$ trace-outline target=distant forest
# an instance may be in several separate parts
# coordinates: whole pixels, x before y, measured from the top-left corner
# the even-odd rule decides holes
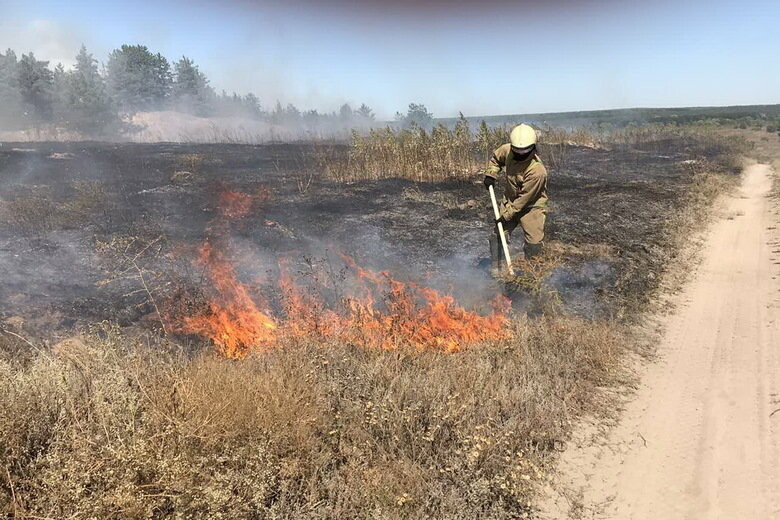
[[[18,56],[12,49],[0,53],[0,130],[25,130],[52,127],[73,131],[85,137],[102,137],[125,134],[133,130],[126,116],[141,112],[168,110],[204,117],[241,117],[283,127],[288,130],[330,134],[388,125],[408,128],[413,126],[429,130],[436,124],[454,128],[457,118],[436,118],[423,104],[411,103],[405,113],[396,112],[394,123],[378,122],[372,109],[365,104],[355,107],[345,103],[337,111],[321,113],[316,110],[303,111],[291,104],[284,106],[277,101],[272,107],[266,107],[256,95],[216,92],[206,75],[192,60],[184,56],[174,62],[142,45],[123,45],[110,53],[103,66],[82,46],[71,69],[39,60],[31,53]],[[751,106],[675,108],[642,108],[554,113],[478,116],[465,118],[474,129],[482,120],[492,127],[503,127],[523,121],[540,126],[577,127],[617,127],[648,123],[677,124],[705,123],[735,126],[780,132],[780,105],[755,105]]]
[[[184,57],[174,62],[142,45],[123,45],[110,53],[104,66],[99,67],[97,60],[82,46],[76,58],[74,67],[68,71],[61,63],[51,68],[49,62],[36,59],[33,53],[17,55],[12,49],[0,54],[0,128],[11,130],[27,129],[53,124],[89,136],[123,132],[125,123],[120,115],[148,111],[171,110],[206,117],[224,117],[239,116],[291,127],[318,127],[357,128],[374,126],[374,111],[364,104],[354,108],[348,104],[343,104],[337,112],[320,113],[316,110],[302,111],[290,104],[283,106],[278,102],[268,110],[254,94],[217,93],[211,86],[208,78],[191,59]]]
[[[484,121],[491,126],[503,126],[520,120],[533,124],[540,125],[581,127],[588,126],[624,127],[628,125],[647,124],[709,124],[735,126],[742,128],[765,129],[771,132],[780,130],[780,103],[769,105],[753,105],[665,108],[636,108],[548,113],[535,113],[480,116],[469,120]],[[450,125],[456,122],[456,118],[436,119],[436,122]]]

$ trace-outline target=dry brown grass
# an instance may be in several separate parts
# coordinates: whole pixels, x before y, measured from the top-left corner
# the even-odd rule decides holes
[[[327,176],[342,181],[391,177],[405,177],[420,181],[429,181],[452,177],[461,177],[471,175],[479,166],[476,157],[475,142],[466,122],[461,120],[452,130],[440,125],[427,132],[424,128],[414,127],[410,129],[396,130],[389,127],[382,129],[375,129],[364,135],[354,131],[347,154],[334,154],[332,149],[327,156],[319,155],[318,166],[323,166]]]
[[[433,518],[516,518],[527,514],[535,486],[545,478],[548,457],[562,447],[573,419],[586,411],[606,412],[610,403],[598,400],[600,386],[613,384],[624,375],[617,365],[624,347],[620,334],[609,324],[595,324],[573,319],[516,321],[514,340],[472,349],[456,355],[365,350],[344,345],[301,342],[236,363],[207,353],[189,356],[159,339],[129,338],[109,326],[93,330],[83,341],[19,358],[13,353],[19,340],[0,331],[0,484],[0,507],[13,518]]]
[[[50,349],[30,344],[8,332],[0,332],[0,512],[11,518],[514,518],[531,514],[535,488],[547,478],[555,453],[563,447],[573,423],[584,414],[612,414],[615,392],[603,391],[628,379],[620,364],[629,345],[621,325],[559,316],[515,320],[513,339],[453,354],[379,351],[311,340],[286,343],[278,349],[236,363],[203,351],[192,353],[157,336],[128,336],[105,324],[85,333],[84,339]],[[77,222],[96,217],[105,206],[96,191],[86,186],[82,202],[57,203],[48,193],[36,194],[5,222],[35,232],[60,224],[56,217],[66,204]],[[124,275],[131,289],[152,296],[162,290],[145,275],[159,265],[139,263],[160,244],[151,228],[141,235],[150,239],[105,242],[104,260],[117,262],[112,271]],[[411,151],[400,163],[392,157],[397,142],[373,160],[367,150],[362,163],[372,177],[398,175],[427,181],[452,174],[458,155],[445,156],[434,170],[422,169],[414,159],[434,148]],[[703,163],[691,163],[694,187],[689,211],[680,213],[670,224],[678,237],[701,223],[701,211],[730,180],[711,175]],[[542,290],[541,281],[558,260],[555,255],[522,267],[530,292]],[[479,167],[494,141],[472,136],[469,150]],[[390,162],[410,169],[381,170]],[[317,155],[326,157],[337,149],[323,147]],[[349,169],[343,171],[342,180],[351,180]],[[387,136],[388,142],[407,139]],[[497,129],[494,140],[504,139]]]
[[[48,191],[44,188],[31,188],[22,193],[18,194],[15,198],[0,202],[0,225],[21,234],[41,234],[49,231],[55,227],[57,207]]]
[[[476,134],[472,132],[467,121],[461,118],[451,129],[440,124],[429,131],[414,125],[407,129],[394,129],[390,127],[371,130],[367,133],[352,132],[349,146],[346,150],[339,147],[320,146],[309,167],[323,172],[330,178],[343,181],[400,177],[423,182],[454,178],[468,178],[484,168],[487,160],[494,149],[508,141],[508,130],[504,127],[489,127],[483,123]]]
[[[421,182],[436,181],[451,178],[474,178],[485,166],[494,149],[509,141],[509,127],[490,127],[483,123],[475,134],[464,119],[450,128],[439,125],[428,131],[420,127],[398,130],[389,127],[371,130],[366,134],[354,132],[347,148],[317,144],[315,152],[302,168],[310,172],[323,172],[327,177],[342,181],[401,177]],[[741,154],[747,147],[744,138],[725,138],[722,132],[703,126],[685,126],[653,124],[620,128],[579,128],[568,129],[548,126],[539,129],[540,138],[539,151],[543,161],[553,172],[567,168],[570,148],[576,146],[604,149],[624,147],[667,154],[669,146],[690,148],[694,154],[711,156],[721,170],[737,171],[741,165]],[[676,141],[670,145],[671,138]]]
[[[535,315],[557,316],[565,313],[562,301],[556,289],[546,283],[549,277],[554,270],[561,267],[566,263],[566,259],[559,249],[547,247],[543,255],[528,259],[520,257],[513,260],[514,276],[504,272],[504,283],[507,290],[517,292],[521,292],[531,297],[531,307],[528,313]]]
[[[176,157],[176,165],[178,170],[185,170],[194,173],[199,173],[202,166],[206,158],[206,154],[191,153],[193,154],[181,154]]]
[[[100,225],[105,223],[110,209],[109,197],[103,182],[97,181],[72,182],[67,197],[61,197],[62,201],[54,196],[47,187],[34,187],[21,189],[6,200],[0,199],[0,226],[20,235],[40,235],[56,229],[73,229],[92,224]]]

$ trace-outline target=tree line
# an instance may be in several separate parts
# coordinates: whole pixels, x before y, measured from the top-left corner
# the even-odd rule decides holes
[[[48,61],[38,60],[32,52],[18,57],[12,49],[0,54],[0,127],[7,129],[26,129],[54,125],[76,131],[85,136],[102,136],[127,130],[127,124],[121,116],[145,111],[172,110],[205,117],[216,116],[241,116],[286,126],[315,128],[319,126],[350,128],[373,126],[375,118],[374,111],[364,103],[354,110],[348,103],[335,112],[320,113],[316,110],[301,111],[292,104],[283,106],[278,101],[272,109],[266,111],[255,94],[217,93],[206,76],[192,60],[184,56],[173,63],[159,53],[154,53],[143,45],[123,45],[109,54],[107,62],[101,67],[91,53],[82,45],[72,69],[66,70],[62,63],[51,68]]]

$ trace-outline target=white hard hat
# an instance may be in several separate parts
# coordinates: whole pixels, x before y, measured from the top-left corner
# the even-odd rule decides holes
[[[510,134],[510,142],[512,147],[519,148],[527,148],[537,143],[537,135],[535,130],[529,125],[523,123],[514,127]]]

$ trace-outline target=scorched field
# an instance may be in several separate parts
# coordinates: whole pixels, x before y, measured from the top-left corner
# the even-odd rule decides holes
[[[518,278],[494,280],[487,269],[488,201],[478,170],[427,180],[401,172],[361,179],[334,176],[324,160],[353,153],[346,144],[207,145],[83,143],[4,143],[0,149],[0,445],[5,475],[0,480],[0,501],[31,517],[118,518],[354,518],[510,518],[534,516],[534,496],[575,421],[585,414],[611,414],[610,388],[630,380],[620,361],[640,346],[625,328],[648,303],[686,235],[701,222],[714,195],[732,184],[739,153],[712,135],[690,131],[625,142],[562,142],[542,150],[550,168],[547,252],[541,260],[518,260]],[[518,259],[523,246],[517,238],[512,245]]]

